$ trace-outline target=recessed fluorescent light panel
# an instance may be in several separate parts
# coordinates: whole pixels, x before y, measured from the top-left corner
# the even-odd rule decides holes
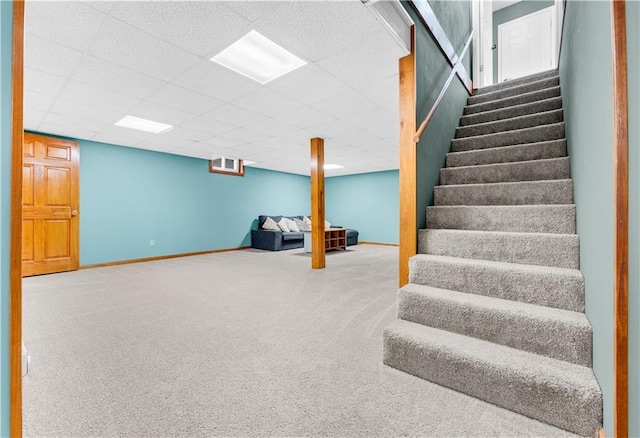
[[[114,124],[118,126],[147,132],[157,134],[165,133],[174,127],[171,125],[153,121],[136,117],[128,115]]]
[[[344,166],[335,164],[324,164],[324,169],[326,170],[330,170],[344,168]]]
[[[215,56],[210,60],[258,82],[264,84],[307,64],[306,62],[256,31],[253,30]]]

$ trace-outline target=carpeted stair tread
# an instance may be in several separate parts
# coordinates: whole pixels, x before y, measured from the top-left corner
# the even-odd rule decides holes
[[[549,111],[519,116],[514,115],[513,117],[500,120],[486,122],[472,125],[464,126],[456,128],[455,138],[461,138],[470,137],[520,129],[528,128],[536,126],[558,123],[563,121],[563,109],[557,109]]]
[[[397,320],[384,331],[384,363],[395,368],[521,414],[584,436],[595,436],[602,422],[602,396],[593,372],[590,368],[542,356],[478,339],[441,330],[402,320]]]
[[[500,206],[465,206],[429,206],[426,210],[427,229],[452,229],[467,230],[539,233],[576,234],[576,212],[575,205],[548,205]]]
[[[483,165],[449,168],[443,168],[440,172],[440,185],[446,185],[491,183],[566,179],[570,179],[570,165],[568,157],[563,157],[543,160],[524,161],[512,163],[499,163]]]
[[[489,164],[510,162],[527,161],[542,159],[558,158],[567,156],[566,139],[556,140],[518,145],[460,152],[452,152],[447,154],[446,159],[446,167],[458,167]]]
[[[558,75],[547,78],[540,79],[535,81],[496,90],[485,93],[476,94],[468,97],[467,102],[468,105],[474,105],[502,99],[528,93],[530,92],[559,86],[559,77]]]
[[[453,139],[451,143],[451,152],[456,152],[483,149],[503,146],[507,146],[553,140],[564,139],[565,133],[564,122],[549,124],[538,126],[482,135]]]
[[[410,283],[469,293],[579,312],[584,312],[584,278],[580,270],[472,259],[426,254],[417,254],[410,259]]]
[[[453,257],[488,260],[503,262],[549,266],[572,269],[579,269],[579,237],[573,234],[527,233],[461,230],[424,229],[419,231],[418,240],[418,253],[424,254],[443,255]]]
[[[561,180],[533,181],[480,184],[443,185],[434,187],[434,202],[435,206],[450,205],[521,205],[554,204],[573,204],[573,184],[571,179]]]
[[[464,116],[460,118],[460,126],[462,127],[507,119],[550,111],[557,110],[562,108],[562,97],[554,97],[547,99],[513,106]]]
[[[398,296],[398,317],[404,320],[476,338],[587,367],[591,367],[592,329],[584,313],[576,312],[473,294],[448,290],[421,285],[409,284],[400,289]]]
[[[463,111],[463,115],[475,114],[487,111],[502,109],[527,103],[534,102],[560,96],[561,94],[560,86],[556,86],[511,97],[473,105],[467,105]]]
[[[488,93],[496,91],[501,89],[508,88],[546,78],[558,76],[558,69],[553,69],[542,72],[529,75],[515,79],[505,81],[477,89],[474,89],[474,95],[479,95]]]

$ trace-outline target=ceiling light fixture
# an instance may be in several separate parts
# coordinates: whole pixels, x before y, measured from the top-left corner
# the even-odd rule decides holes
[[[172,125],[161,123],[128,115],[123,118],[114,124],[117,126],[143,131],[151,133],[158,134],[164,133],[172,129],[174,127]]]
[[[344,166],[336,164],[324,164],[324,169],[327,170],[332,170],[337,169],[344,168]]]
[[[264,84],[307,64],[307,62],[294,55],[285,49],[254,30],[250,32],[213,57],[212,61],[258,82]]]

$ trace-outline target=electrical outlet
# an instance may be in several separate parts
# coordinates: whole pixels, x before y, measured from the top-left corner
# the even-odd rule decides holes
[[[155,240],[150,240],[149,245],[150,247],[154,247],[155,245]]]

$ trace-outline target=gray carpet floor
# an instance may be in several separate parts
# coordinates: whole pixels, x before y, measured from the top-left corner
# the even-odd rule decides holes
[[[525,436],[565,437],[571,434],[382,365],[382,332],[396,318],[397,248],[361,244],[344,252],[329,253],[326,270],[310,270],[310,258],[302,249],[277,252],[248,250],[94,269],[30,278],[24,280],[24,336],[32,361],[29,375],[24,379],[24,431],[26,436],[125,436],[129,437],[208,436]]]

